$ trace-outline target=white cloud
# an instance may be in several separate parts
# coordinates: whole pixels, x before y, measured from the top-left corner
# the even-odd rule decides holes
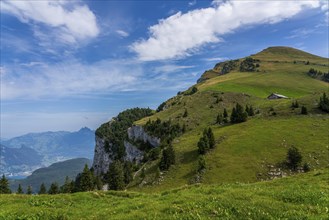
[[[0,97],[2,101],[48,99],[68,97],[96,97],[113,93],[118,92],[137,91],[135,92],[166,90],[175,90],[187,87],[196,80],[195,77],[190,75],[191,71],[195,66],[168,64],[159,64],[155,66],[148,66],[136,60],[105,60],[90,64],[85,64],[73,59],[69,61],[52,64],[37,62],[33,62],[1,66],[1,74]]]
[[[129,33],[125,31],[121,30],[116,30],[117,35],[118,34],[122,37],[128,37],[129,35]]]
[[[217,61],[217,62],[222,61],[229,60],[229,58],[225,57],[213,57],[209,58],[204,58],[203,60],[210,62]]]
[[[215,1],[212,7],[194,10],[188,12],[184,14],[180,12],[165,19],[160,20],[158,24],[154,25],[149,28],[150,36],[148,39],[143,39],[136,42],[131,45],[131,49],[138,54],[139,60],[148,61],[174,59],[185,57],[192,54],[206,44],[220,42],[223,35],[230,33],[238,29],[250,25],[265,24],[271,24],[279,22],[292,17],[305,9],[316,8],[320,6],[319,0],[315,1]]]
[[[186,69],[189,69],[195,67],[193,66],[184,66],[180,65],[166,64],[167,65],[162,65],[154,68],[154,72],[157,73],[171,73],[179,71]]]
[[[195,5],[196,4],[196,0],[192,0],[194,1],[188,2],[188,6],[190,6],[190,7]]]
[[[310,29],[300,28],[301,29],[297,29],[290,32],[291,34],[289,36],[285,37],[286,39],[301,38],[306,38],[311,34],[315,32],[315,30],[314,29]]]
[[[324,11],[325,19],[326,24],[329,25],[329,10],[328,12],[329,8],[329,2],[326,0],[322,0],[321,3],[321,10]]]
[[[42,30],[47,29],[47,33],[35,33],[37,37],[40,34],[45,34],[49,35],[49,31],[60,42],[67,44],[74,44],[96,37],[99,33],[99,29],[97,24],[96,17],[92,11],[87,6],[77,2],[67,1],[56,1],[44,0],[42,1],[1,1],[1,12],[10,14],[16,16],[21,22],[35,25]]]
[[[54,97],[69,96],[98,93],[113,91],[120,91],[125,89],[135,83],[137,79],[142,73],[141,67],[137,64],[129,64],[123,60],[117,61],[102,61],[92,64],[84,64],[72,59],[71,61],[48,65],[33,62],[26,64],[5,66],[1,67],[6,69],[5,73],[1,75],[1,100],[11,100],[16,98],[31,99],[46,97]],[[29,68],[25,68],[28,64]]]

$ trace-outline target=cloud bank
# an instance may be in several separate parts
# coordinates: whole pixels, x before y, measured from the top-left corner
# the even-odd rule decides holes
[[[158,24],[149,27],[149,38],[140,40],[135,42],[131,45],[131,50],[137,53],[139,59],[143,61],[150,61],[172,59],[182,58],[192,54],[203,46],[212,43],[216,43],[221,41],[221,36],[231,33],[240,28],[252,25],[265,24],[273,24],[290,18],[305,10],[320,7],[320,1],[314,1],[217,1],[213,2],[212,7],[190,11],[184,14],[180,12],[165,19],[161,19]]]
[[[46,97],[56,97],[80,95],[104,92],[117,91],[124,90],[136,81],[138,77],[142,74],[141,68],[137,65],[132,64],[118,65],[122,62],[123,63],[126,61],[102,61],[92,64],[84,64],[75,60],[53,64],[47,64],[31,62],[26,64],[3,66],[1,69],[1,99],[8,100],[18,98],[30,99]],[[131,69],[135,69],[132,73]]]
[[[21,22],[29,24],[33,26],[35,34],[38,37],[43,36],[42,29],[45,28],[52,33],[51,35],[56,36],[56,40],[62,43],[69,44],[75,44],[95,37],[99,34],[99,30],[95,14],[90,10],[88,6],[74,1],[56,1],[44,0],[42,1],[1,1],[1,12],[4,13],[10,14],[17,17]]]

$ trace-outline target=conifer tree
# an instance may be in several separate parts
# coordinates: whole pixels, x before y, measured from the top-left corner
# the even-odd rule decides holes
[[[215,138],[211,128],[209,126],[207,133],[207,135],[209,143],[209,148],[212,149],[215,147]]]
[[[60,189],[61,193],[71,193],[73,192],[72,183],[72,182],[68,176],[66,176],[64,184],[62,185]]]
[[[228,114],[226,108],[224,108],[223,117],[226,118],[228,117]]]
[[[9,184],[8,180],[3,173],[1,180],[0,178],[0,194],[10,194],[11,192],[10,187],[9,189]]]
[[[95,176],[94,179],[94,185],[97,190],[102,190],[103,186],[103,182],[101,178],[99,176]]]
[[[38,194],[46,194],[47,192],[46,188],[44,183],[43,182],[40,186],[40,188]]]
[[[219,125],[223,123],[223,118],[222,114],[218,114],[216,120],[216,124],[220,124]]]
[[[323,93],[323,95],[324,96],[320,97],[319,107],[321,110],[326,112],[329,113],[329,99],[326,94],[327,93]]]
[[[239,103],[237,103],[235,108],[233,108],[231,115],[231,123],[236,123],[245,122],[247,120],[248,114]]]
[[[110,164],[108,172],[108,183],[109,189],[114,190],[123,190],[125,186],[124,181],[124,176],[123,167],[120,161],[119,160],[115,160]]]
[[[89,169],[87,164],[86,163],[82,173],[81,174],[79,184],[79,191],[92,191],[94,189],[93,176],[93,175]]]
[[[247,105],[246,105],[245,110],[249,115],[249,106]]]
[[[17,194],[23,194],[23,190],[21,184],[18,185]]]
[[[53,182],[50,187],[48,191],[48,194],[58,194],[59,192],[59,187],[57,183],[58,182]]]
[[[288,167],[294,170],[296,170],[298,166],[298,164],[299,166],[302,160],[302,156],[298,149],[295,147],[293,146],[289,148],[287,154],[287,163]]]
[[[198,143],[198,153],[201,154],[205,154],[209,149],[209,142],[208,137],[207,135],[203,135],[200,139]]]
[[[31,195],[32,193],[32,186],[30,184],[27,189],[27,190],[26,194]]]
[[[200,155],[198,159],[198,166],[197,171],[200,172],[206,168],[206,163],[205,159],[203,155]]]
[[[254,116],[255,114],[254,110],[251,104],[248,109],[248,112],[246,108],[246,112],[248,113],[248,116]]]
[[[133,179],[133,170],[132,163],[129,161],[125,161],[124,166],[124,181],[126,185],[130,183]]]
[[[301,114],[306,115],[308,114],[307,108],[304,106],[302,106],[301,110]]]
[[[162,151],[162,155],[161,160],[159,166],[160,170],[168,170],[171,165],[175,164],[175,153],[173,148],[171,144],[170,144]]]
[[[233,107],[230,118],[231,123],[236,123],[237,117],[237,113],[235,107]]]

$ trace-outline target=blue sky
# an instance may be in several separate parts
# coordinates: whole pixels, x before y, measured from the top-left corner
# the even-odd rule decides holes
[[[204,71],[211,68],[219,61],[243,57],[260,51],[270,46],[289,46],[304,50],[328,58],[328,2],[319,0],[305,1],[183,1],[53,1],[10,1],[2,0],[1,6],[1,138],[7,138],[33,132],[64,130],[73,131],[85,126],[95,129],[124,109],[134,107],[145,107],[156,108],[160,103],[195,83]]]

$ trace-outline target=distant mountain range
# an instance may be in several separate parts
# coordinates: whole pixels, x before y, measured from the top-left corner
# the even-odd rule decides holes
[[[8,140],[1,140],[0,157],[0,173],[4,173],[10,177],[28,176],[34,170],[43,167],[48,166],[53,163],[74,158],[86,158],[91,159],[93,155],[95,143],[95,135],[93,130],[85,127],[76,132],[61,131],[55,132],[31,133],[21,136],[12,138]]]
[[[52,164],[48,167],[38,169],[34,171],[31,175],[24,179],[16,180],[11,180],[10,185],[12,192],[16,192],[19,184],[21,184],[22,188],[25,193],[28,186],[31,185],[33,193],[37,193],[40,187],[43,182],[48,190],[52,182],[57,182],[61,186],[64,182],[67,175],[71,180],[74,180],[78,173],[82,172],[85,164],[87,164],[90,168],[91,164],[91,160],[84,158],[76,158]]]

